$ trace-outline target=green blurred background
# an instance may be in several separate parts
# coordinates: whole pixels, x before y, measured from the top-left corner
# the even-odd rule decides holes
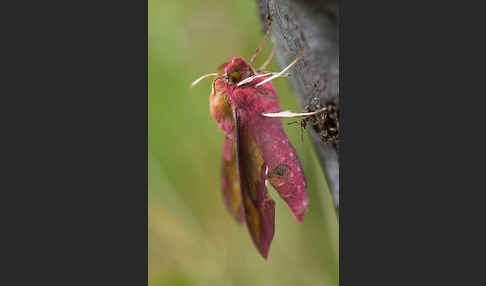
[[[148,21],[148,75],[149,113],[148,124],[149,146],[148,231],[149,285],[338,285],[338,225],[327,184],[307,134],[302,142],[300,126],[285,124],[293,120],[284,120],[284,127],[303,164],[308,182],[308,193],[311,201],[303,223],[298,224],[283,201],[278,196],[274,189],[270,188],[269,193],[276,202],[275,234],[267,262],[262,258],[254,246],[245,226],[239,226],[229,214],[224,206],[221,191],[221,158],[223,134],[210,116],[208,99],[211,88],[211,79],[204,80],[193,89],[189,88],[190,83],[200,75],[215,71],[216,67],[234,55],[249,59],[263,37],[256,0],[222,1],[197,1],[185,0],[173,1],[149,0]],[[286,78],[273,80],[283,109],[301,110]],[[269,40],[262,53],[256,60],[256,66],[260,65],[270,53],[271,45]],[[268,69],[274,71],[281,69],[273,61]]]

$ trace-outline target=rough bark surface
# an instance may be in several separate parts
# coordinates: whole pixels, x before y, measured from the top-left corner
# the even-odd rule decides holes
[[[277,45],[276,59],[282,67],[287,66],[298,54],[304,48],[303,58],[291,70],[290,82],[299,100],[302,110],[310,101],[313,96],[318,96],[322,104],[333,103],[339,106],[339,52],[338,5],[337,0],[257,0],[264,31],[266,30],[268,16],[273,14],[270,35],[273,43]],[[325,172],[337,208],[339,205],[339,152],[330,144],[325,144],[312,128],[307,128],[310,132],[311,136],[322,166]]]

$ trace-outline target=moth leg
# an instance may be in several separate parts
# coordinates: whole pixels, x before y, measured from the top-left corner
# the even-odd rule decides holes
[[[289,125],[293,124],[297,124],[301,126],[301,142],[305,141],[304,140],[303,131],[306,127],[306,119],[302,119],[301,121],[295,121],[287,123]]]
[[[267,38],[270,32],[271,25],[272,23],[272,19],[274,14],[273,12],[270,16],[269,14],[268,20],[267,29],[263,39],[262,40],[260,44],[253,55],[250,60],[250,63],[254,63],[253,62],[259,53],[261,52],[263,45]]]
[[[303,132],[304,128],[302,126],[301,129],[301,140],[302,144],[304,140]]]
[[[272,47],[272,51],[269,57],[257,71],[259,72],[264,70],[266,68],[273,58],[275,54],[277,46],[277,44],[274,44],[273,49]]]

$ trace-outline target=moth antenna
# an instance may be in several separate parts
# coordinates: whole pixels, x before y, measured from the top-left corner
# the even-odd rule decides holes
[[[275,54],[277,46],[277,44],[274,44],[273,48],[272,46],[272,51],[269,57],[258,70],[259,71],[261,71],[266,68],[273,58]]]
[[[294,113],[290,111],[285,111],[274,113],[262,113],[263,116],[268,117],[288,118],[300,117],[304,117],[313,115],[328,111],[327,110],[327,107],[324,107],[320,109],[312,112],[300,113]]]
[[[286,67],[280,72],[275,75],[272,76],[254,86],[257,87],[263,85],[263,84],[272,80],[278,77],[282,77],[280,76],[285,73],[288,70],[299,61],[301,57],[302,57],[304,49],[301,50],[301,51],[294,61],[293,61]]]
[[[269,73],[259,75],[255,75],[247,78],[244,80],[241,81],[237,84],[237,88],[238,87],[242,85],[252,81],[256,78],[268,76],[273,74],[271,72]]]
[[[268,36],[269,35],[272,22],[272,19],[275,13],[272,13],[268,18],[269,22],[268,23],[266,32],[263,39],[262,40],[260,44],[253,55],[252,56],[250,60],[250,63],[252,63],[255,59],[257,55],[261,52],[262,48],[262,47]]]
[[[257,78],[269,76],[279,74],[276,72],[268,72],[268,73],[257,75],[252,76],[247,78],[244,80],[240,81],[237,85],[237,87],[238,87],[245,84],[250,82]],[[285,77],[289,76],[289,73],[285,73],[281,75],[281,77]]]
[[[208,73],[210,74],[206,74],[200,77],[193,82],[192,81],[191,88],[198,84],[200,81],[206,78],[214,76],[219,76],[219,74],[217,73]]]

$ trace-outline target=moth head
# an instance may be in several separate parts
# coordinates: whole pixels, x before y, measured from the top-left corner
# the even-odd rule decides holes
[[[232,57],[226,64],[223,71],[223,79],[227,82],[231,84],[235,85],[239,82],[253,75],[254,73],[253,68],[243,59],[239,57]]]
[[[254,68],[248,63],[240,57],[233,57],[228,61],[221,65],[216,69],[217,73],[212,73],[206,74],[200,77],[190,84],[192,88],[202,80],[209,77],[215,77],[221,79],[230,84],[236,87],[238,83],[253,76],[256,72]]]

